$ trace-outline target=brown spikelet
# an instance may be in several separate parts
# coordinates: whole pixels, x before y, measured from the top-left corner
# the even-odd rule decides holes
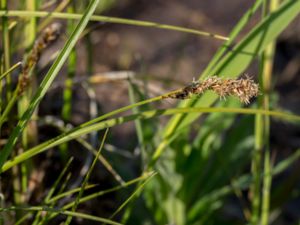
[[[216,76],[212,76],[203,81],[194,81],[186,87],[173,94],[166,96],[170,98],[182,99],[186,99],[191,97],[194,95],[199,95],[203,93],[208,90],[212,90],[222,98],[224,99],[228,96],[233,96],[238,97],[240,101],[246,104],[249,104],[252,97],[256,97],[258,95],[259,91],[258,85],[249,77],[237,79],[225,78],[223,79]]]
[[[39,60],[41,54],[45,48],[46,48],[50,45],[55,41],[56,41],[59,35],[61,25],[57,23],[54,23],[49,26],[42,32],[40,36],[35,42],[32,49],[23,63],[21,75],[20,74],[19,78],[18,87],[19,85],[18,94],[20,95],[23,93],[29,84],[30,80],[30,72]]]

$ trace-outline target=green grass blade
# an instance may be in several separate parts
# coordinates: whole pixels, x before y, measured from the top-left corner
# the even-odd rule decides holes
[[[111,127],[125,123],[131,121],[138,119],[147,119],[165,115],[183,114],[192,113],[198,115],[202,113],[210,113],[217,112],[232,113],[251,114],[253,115],[258,114],[267,115],[287,120],[288,121],[293,121],[300,122],[300,116],[296,115],[290,114],[274,111],[268,111],[256,109],[230,108],[210,108],[192,107],[190,108],[177,108],[169,109],[153,110],[142,112],[136,114],[110,119],[85,127],[74,129],[45,142],[37,146],[32,148],[8,161],[3,165],[1,172],[4,172],[14,166],[48,149],[58,145],[94,131],[103,129]]]
[[[100,0],[91,0],[91,1],[75,30],[71,35],[64,47],[51,67],[42,82],[36,93],[30,103],[28,108],[20,120],[10,136],[7,143],[3,149],[1,153],[0,160],[0,169],[3,165],[7,159],[16,143],[18,138],[22,132],[28,121],[29,121],[32,114],[44,96],[66,60],[72,49],[75,45],[80,36],[80,35],[86,26],[96,7],[99,1]]]
[[[270,142],[270,116],[263,116],[263,124],[261,124],[261,128],[263,129],[262,133],[263,145],[254,150],[258,155],[264,148],[264,171],[262,192],[261,215],[261,225],[268,225],[269,223],[270,211],[271,193],[272,175],[271,177],[272,169],[271,157]],[[263,101],[262,108],[266,110],[270,110],[270,98],[272,82],[272,78],[276,40],[276,39],[268,45],[262,54],[262,72],[261,76],[263,96]],[[279,0],[273,0],[268,3],[267,8],[270,13],[274,12],[279,5]]]
[[[2,74],[0,76],[0,80],[1,80],[6,76],[16,69],[23,64],[21,63],[23,62],[19,62],[15,64],[11,67],[11,68]]]
[[[90,18],[91,21],[95,21],[111,23],[123,24],[136,26],[149,27],[176,31],[194,34],[213,38],[223,40],[228,40],[228,38],[224,36],[207,32],[176,26],[145,21],[128,19],[95,15]],[[35,11],[7,10],[9,11],[0,10],[0,16],[13,17],[38,17],[42,18],[45,17],[49,17],[61,19],[73,19],[77,20],[81,18],[81,14],[62,13],[58,12]]]

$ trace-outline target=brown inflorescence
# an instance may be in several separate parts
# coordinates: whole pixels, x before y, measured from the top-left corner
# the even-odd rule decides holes
[[[18,86],[19,84],[18,94],[21,95],[29,84],[30,80],[30,72],[37,62],[39,61],[41,53],[43,52],[43,50],[53,43],[55,41],[56,41],[59,35],[61,25],[57,23],[54,23],[49,26],[42,32],[40,36],[35,42],[32,49],[25,60],[24,60],[21,74],[19,77],[19,81]]]
[[[244,78],[235,79],[229,78],[220,78],[216,76],[212,76],[202,81],[194,81],[189,85],[175,93],[166,96],[169,98],[182,99],[186,99],[191,97],[195,95],[199,95],[203,94],[206,90],[212,90],[222,98],[226,98],[228,96],[233,96],[238,97],[240,101],[246,104],[249,104],[252,97],[256,97],[259,93],[259,89],[258,84],[255,83],[251,78],[247,76]]]

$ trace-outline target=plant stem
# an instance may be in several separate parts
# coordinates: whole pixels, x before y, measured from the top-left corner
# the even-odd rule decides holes
[[[4,71],[5,71],[9,70],[10,66],[10,58],[11,54],[10,47],[9,28],[8,18],[3,16],[2,19],[2,36],[3,44],[2,42],[4,54]],[[9,101],[11,96],[11,79],[10,74],[6,76],[7,96],[6,94],[7,101]],[[6,11],[7,11],[7,0],[1,0],[1,10]]]
[[[67,63],[68,63],[67,73],[67,77],[65,81],[65,85],[63,95],[63,100],[62,117],[65,121],[69,121],[71,119],[72,107],[72,98],[73,80],[74,76],[75,76],[77,56],[76,55],[76,50],[77,49],[73,48],[69,55]],[[65,143],[60,146],[60,152],[64,161],[67,159],[67,155],[68,143]],[[76,26],[75,21],[71,20],[68,20],[67,27],[68,32],[72,32]],[[71,2],[67,9],[68,13],[74,13],[75,11],[75,3]]]
[[[255,225],[258,224],[259,219],[260,215],[261,195],[261,184],[262,162],[262,153],[264,146],[264,115],[255,115],[255,143],[253,155],[252,159],[251,170],[253,177],[253,182],[250,188],[252,210],[251,219],[251,224]],[[262,55],[260,65],[260,76],[259,78],[260,82],[260,86],[263,86],[263,81],[262,76],[264,69],[265,58]],[[266,1],[264,0],[262,6],[262,17],[264,18],[266,15]],[[263,97],[258,97],[258,108],[263,110]]]
[[[269,140],[270,136],[270,117],[266,115],[264,117],[264,130],[265,134],[266,148],[264,156],[264,166],[263,187],[262,198],[261,221],[261,225],[269,225],[270,204],[272,177],[272,166],[270,157],[271,157]],[[274,41],[268,45],[263,55],[265,59],[265,62],[263,70],[263,90],[264,94],[263,99],[263,110],[270,110],[270,101],[271,85],[272,75],[273,63],[275,48],[275,41]],[[278,8],[279,4],[279,0],[272,0],[269,4],[269,12],[271,13]]]
[[[68,59],[68,67],[67,78],[65,82],[65,87],[63,97],[63,103],[64,101],[62,112],[62,116],[64,120],[70,120],[71,115],[72,97],[73,77],[74,79],[76,68],[76,52],[75,48],[72,50]],[[68,24],[67,29],[70,33],[75,27],[75,22],[72,20],[68,20]],[[75,11],[75,5],[73,1],[69,6],[68,9],[68,13],[74,13]]]
[[[38,135],[37,134],[37,126],[36,121],[29,121],[28,125],[27,125],[22,134],[22,146],[21,151],[28,149],[30,143],[36,144]],[[27,23],[24,30],[24,43],[27,54],[31,49],[33,44],[36,38],[36,18],[31,18]],[[31,82],[24,94],[20,98],[18,102],[18,112],[20,117],[25,111],[28,107],[31,98],[31,94],[35,88],[37,82],[36,80],[36,76],[31,76]],[[23,196],[24,197],[27,190],[28,182],[27,176],[29,167],[31,163],[29,162],[25,164],[21,164],[21,184]],[[36,10],[36,0],[26,0],[26,10]],[[36,110],[33,115],[35,116],[38,114]],[[23,203],[26,199],[22,199]]]

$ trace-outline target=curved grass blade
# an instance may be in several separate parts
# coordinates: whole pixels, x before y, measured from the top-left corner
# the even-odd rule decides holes
[[[95,15],[90,18],[91,21],[97,21],[102,22],[122,24],[138,26],[147,27],[151,27],[156,28],[176,31],[204,36],[222,40],[228,40],[228,37],[220,35],[188,28],[183,27],[164,24],[157,23],[153,22],[137,20],[128,19]],[[2,11],[0,9],[0,16],[7,17],[38,17],[42,18],[45,17],[61,19],[74,19],[76,20],[81,18],[81,14],[69,13],[52,12],[40,11],[30,11],[14,10]]]
[[[25,152],[6,162],[3,166],[0,172],[4,172],[14,166],[38,154],[43,152],[48,149],[54,147],[58,145],[94,131],[112,127],[118,125],[131,121],[138,119],[147,119],[160,116],[167,115],[182,114],[193,113],[198,115],[202,113],[208,113],[219,112],[230,113],[251,114],[253,115],[258,114],[267,115],[287,120],[292,121],[300,122],[300,116],[276,111],[269,111],[257,109],[230,108],[211,108],[192,107],[188,108],[177,108],[167,109],[153,110],[142,112],[136,114],[110,119],[96,123],[86,127],[80,127],[70,130],[70,131],[58,136],[39,145],[30,149]]]
[[[21,65],[22,65],[22,62],[17,62],[19,63],[14,64],[11,68],[2,74],[0,76],[0,80],[1,80],[6,76],[12,72],[14,70]]]

